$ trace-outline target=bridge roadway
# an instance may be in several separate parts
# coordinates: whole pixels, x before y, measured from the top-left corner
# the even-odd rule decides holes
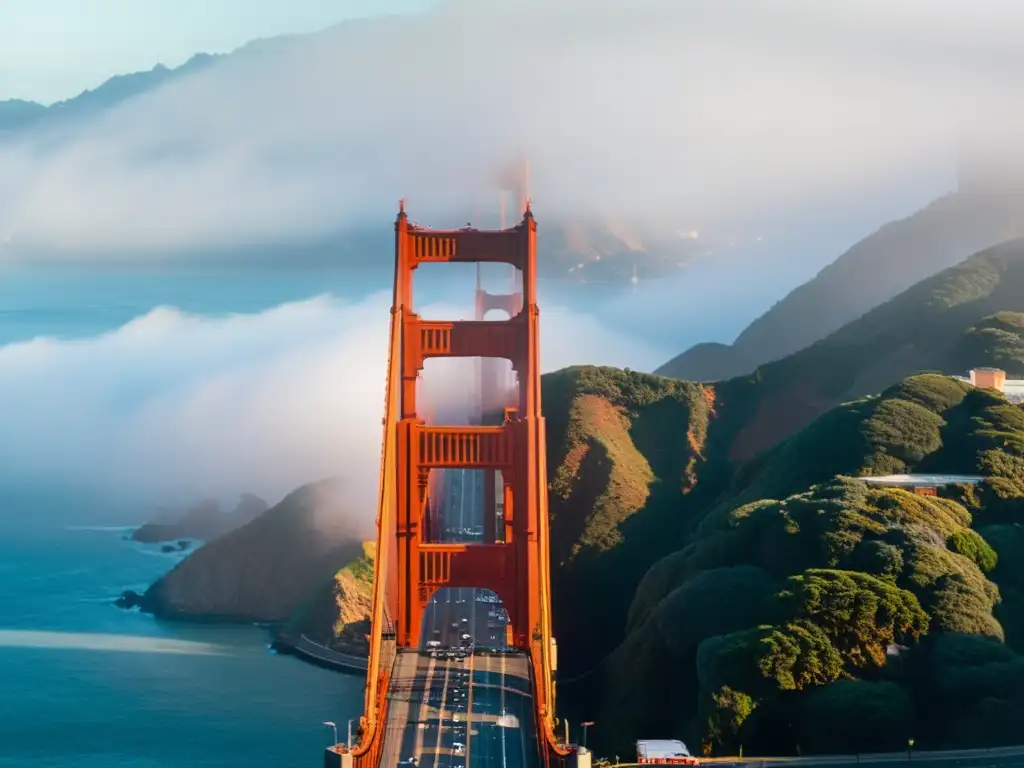
[[[435,639],[444,647],[458,647],[462,634],[470,634],[476,650],[462,658],[448,658],[446,653],[433,654],[424,648],[400,652],[396,660],[390,688],[382,768],[393,768],[414,758],[419,768],[535,768],[539,765],[528,655],[505,650],[506,612],[489,591],[467,588],[451,588],[439,591],[426,610],[422,643]],[[447,470],[443,487],[444,541],[480,541],[483,519],[483,473],[470,470]]]

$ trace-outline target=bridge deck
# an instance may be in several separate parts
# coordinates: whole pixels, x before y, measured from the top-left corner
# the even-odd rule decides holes
[[[415,757],[419,768],[482,768],[489,765],[507,768],[535,768],[539,765],[528,657],[520,653],[469,655],[463,661],[433,658],[428,654],[408,650],[399,654],[393,672],[381,767],[393,768]]]

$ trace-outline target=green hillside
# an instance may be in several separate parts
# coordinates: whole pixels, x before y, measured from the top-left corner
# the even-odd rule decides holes
[[[1024,542],[1018,523],[1024,520],[1024,408],[941,375],[913,376],[878,395],[835,407],[795,435],[737,470],[732,487],[701,519],[684,545],[652,566],[638,588],[628,619],[626,639],[590,676],[562,688],[580,716],[606,724],[595,736],[603,750],[624,750],[637,733],[674,734],[693,744],[708,742],[719,752],[780,753],[900,749],[913,732],[922,748],[1019,742],[1019,726],[1006,719],[1002,730],[985,714],[1000,700],[1013,711],[1024,705],[1024,655],[1023,567],[1014,556]],[[853,478],[863,473],[953,471],[990,477],[980,488],[953,488],[945,499],[923,497],[904,490],[873,488]],[[1011,598],[1000,602],[1003,585]]]
[[[722,415],[735,429],[735,440],[731,450],[734,459],[746,460],[796,431],[829,408],[841,402],[878,391],[913,373],[930,370],[953,374],[965,373],[969,367],[1002,366],[1012,375],[1024,375],[1024,340],[1018,330],[1024,322],[1024,240],[1015,240],[984,251],[916,285],[815,344],[784,359],[762,366],[750,375],[717,384],[718,396],[729,412]]]
[[[571,673],[589,668],[618,643],[635,587],[653,559],[671,551],[684,533],[686,518],[680,514],[680,502],[704,496],[698,481],[706,460],[705,445],[713,413],[714,391],[702,385],[611,368],[573,367],[542,377],[542,394],[548,429],[548,462],[554,621],[559,643],[572,651],[563,658],[563,671]]]

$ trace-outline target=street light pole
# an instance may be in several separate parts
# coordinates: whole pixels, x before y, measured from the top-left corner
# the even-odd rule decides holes
[[[337,725],[332,721],[325,721],[322,725],[332,728],[334,737],[333,745],[338,745],[338,740]]]
[[[352,748],[352,728],[353,720],[349,718],[347,725],[347,741],[346,745],[349,752],[351,752]]]
[[[587,728],[596,724],[592,721],[582,722],[581,725],[583,729],[582,744],[583,749],[586,751],[587,747]]]

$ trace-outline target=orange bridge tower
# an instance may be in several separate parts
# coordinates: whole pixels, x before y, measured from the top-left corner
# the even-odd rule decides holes
[[[554,669],[557,658],[552,634],[545,431],[541,402],[538,305],[536,292],[537,226],[527,201],[521,222],[511,227],[488,231],[473,229],[433,230],[410,223],[402,201],[395,225],[395,270],[378,516],[378,537],[364,718],[360,722],[361,743],[352,752],[355,765],[366,768],[380,764],[388,716],[391,667],[398,654],[420,648],[424,612],[433,594],[440,588],[461,587],[490,589],[501,599],[509,616],[509,644],[528,657],[540,755],[545,766],[565,765],[573,752],[556,738]],[[417,382],[426,359],[433,357],[503,358],[510,361],[518,382],[515,405],[505,408],[502,423],[449,426],[429,425],[417,408]],[[424,321],[413,307],[413,277],[419,264],[440,262],[501,263],[513,266],[521,278],[510,295],[493,297],[479,290],[474,321]],[[442,542],[427,525],[430,473],[432,469],[471,469],[499,473],[503,500],[482,543]],[[488,308],[507,309],[508,320],[481,320]]]

